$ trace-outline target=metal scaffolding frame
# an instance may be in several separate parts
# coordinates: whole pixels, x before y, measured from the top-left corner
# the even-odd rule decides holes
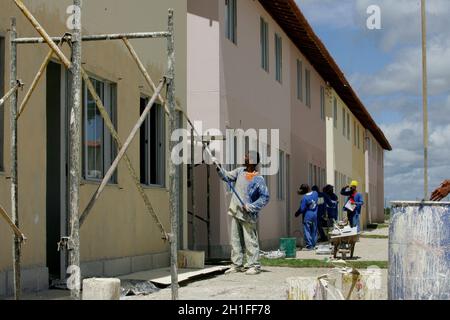
[[[169,186],[171,229],[170,234],[166,231],[141,185],[138,177],[126,152],[156,101],[159,100],[165,107],[166,114],[169,118],[169,132],[173,132],[177,127],[175,93],[175,63],[174,18],[173,9],[169,9],[167,31],[159,32],[148,32],[81,36],[81,0],[73,0],[75,18],[77,23],[71,34],[66,34],[62,37],[50,37],[21,0],[13,0],[41,37],[33,38],[17,38],[16,20],[12,17],[10,33],[11,67],[10,73],[11,89],[0,101],[0,106],[10,98],[11,112],[11,219],[1,206],[0,214],[8,223],[14,232],[13,254],[14,292],[15,299],[20,299],[21,287],[21,245],[27,239],[19,228],[18,201],[18,158],[17,145],[18,121],[52,57],[58,59],[66,69],[72,73],[71,82],[71,103],[69,139],[69,237],[64,237],[59,244],[69,251],[69,265],[80,268],[80,244],[79,229],[83,224],[107,183],[116,170],[121,158],[125,160],[130,174],[144,202],[147,211],[152,217],[160,230],[163,241],[170,241],[171,261],[172,300],[178,299],[178,276],[177,263],[179,212],[179,175],[173,162],[169,160]],[[150,88],[153,90],[154,94],[123,145],[111,120],[89,77],[81,65],[82,41],[106,41],[108,40],[122,40]],[[80,217],[79,212],[80,165],[81,133],[81,96],[83,79],[106,125],[115,141],[119,151],[114,161]],[[167,42],[167,71],[156,87],[128,39],[144,39],[165,38]],[[19,44],[39,44],[46,43],[50,48],[19,108],[18,107],[18,89],[24,86],[17,78],[17,48]],[[71,290],[72,299],[80,299],[81,275],[78,273],[78,283]],[[68,42],[71,49],[71,59],[67,58],[58,46]],[[166,102],[161,93],[165,84],[167,97]],[[175,145],[175,141],[170,141],[170,151]]]

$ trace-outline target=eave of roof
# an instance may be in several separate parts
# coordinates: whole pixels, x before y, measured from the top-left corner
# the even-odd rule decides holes
[[[384,149],[391,151],[392,147],[382,131],[376,123],[359,98],[347,80],[345,76],[329,52],[314,31],[297,5],[294,0],[258,0],[265,9],[274,19],[289,37],[302,53],[310,62],[321,76],[331,85],[355,116],[372,134]]]

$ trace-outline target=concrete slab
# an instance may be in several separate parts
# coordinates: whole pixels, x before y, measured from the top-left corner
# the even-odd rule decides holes
[[[211,267],[200,270],[192,271],[179,274],[178,279],[179,283],[181,284],[192,279],[216,273],[224,272],[230,268],[227,266],[217,266],[215,267]],[[159,277],[161,278],[150,279],[152,282],[158,284],[168,286],[171,284],[171,276],[169,275],[170,276]]]
[[[137,280],[150,281],[158,284],[163,286],[167,286],[171,284],[170,275],[171,269],[168,267],[163,268],[145,271],[139,272],[118,277],[119,279],[124,280],[126,279],[131,280]],[[196,269],[178,269],[179,278],[179,282],[182,283],[189,280],[193,278],[224,271],[228,269],[228,266],[206,266],[205,269],[200,270]]]

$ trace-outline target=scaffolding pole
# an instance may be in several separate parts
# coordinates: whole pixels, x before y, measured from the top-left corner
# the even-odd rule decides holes
[[[23,86],[22,82],[19,79],[16,84],[0,99],[0,107],[2,107],[4,103],[6,103],[11,96],[17,92],[19,88]]]
[[[19,118],[25,109],[34,91],[48,65],[53,55],[53,51],[51,48],[48,53],[40,67],[31,85],[22,102],[18,112],[17,114],[17,118]]]
[[[79,205],[80,175],[81,163],[80,165],[81,135],[81,96],[82,88],[81,65],[82,50],[81,39],[81,0],[74,0],[73,4],[75,8],[75,22],[71,42],[72,53],[70,70],[72,74],[71,95],[71,103],[72,107],[70,113],[69,146],[69,217],[70,224],[69,227],[70,236],[69,257],[69,266],[77,266],[79,272],[76,276],[76,284],[71,290],[71,297],[76,300],[80,299],[81,280],[80,259],[79,215]]]
[[[179,194],[177,191],[178,187],[177,176],[177,169],[174,162],[170,158],[169,165],[169,185],[170,207],[171,229],[170,241],[171,253],[170,257],[171,273],[171,284],[172,300],[178,300],[178,287],[179,289],[178,278],[177,262],[178,252],[178,226],[179,214],[178,210]],[[169,133],[172,134],[177,127],[176,115],[175,90],[175,64],[174,29],[173,10],[169,10],[168,25],[168,31],[170,35],[167,39],[167,54],[168,58],[167,79],[167,102],[170,114],[169,121]],[[173,150],[175,146],[176,142],[170,139],[170,145],[169,150]]]
[[[157,38],[166,38],[171,35],[167,32],[141,32],[137,33],[129,33],[109,34],[89,35],[81,36],[82,42],[100,41],[117,40],[122,40],[123,38],[132,39]],[[55,43],[61,41],[64,37],[50,37],[44,36],[42,37],[18,38],[13,42],[20,44],[39,44],[48,42],[50,40]],[[19,0],[13,0],[17,2],[22,2]]]
[[[424,199],[427,200],[428,198],[428,147],[429,143],[428,132],[428,88],[427,84],[428,80],[427,73],[427,31],[426,2],[425,0],[421,0],[421,14],[422,36],[422,67],[423,77],[422,81],[423,95],[423,132],[424,154]]]
[[[123,41],[128,50],[129,50],[130,54],[137,65],[147,83],[153,91],[154,92],[156,92],[156,86],[151,78],[144,65],[137,54],[133,47],[127,38],[122,38]],[[162,104],[163,104],[167,115],[170,115],[167,105],[161,94],[159,94],[158,98],[161,103]]]
[[[17,116],[18,98],[18,93],[17,90],[10,96],[10,122],[11,142],[10,146],[11,156],[11,214],[14,225],[19,229],[18,200],[18,151],[17,146],[18,132],[16,114]],[[13,267],[14,281],[14,298],[19,301],[21,294],[21,238],[15,233],[13,241],[13,255],[14,263]],[[16,23],[16,18],[11,18],[10,49],[10,57],[11,61],[10,66],[10,79],[11,87],[14,87],[17,83],[17,46],[13,41],[17,38]]]
[[[27,238],[22,232],[14,223],[12,219],[10,218],[5,209],[1,206],[0,207],[0,216],[4,218],[4,219],[11,228],[15,235],[20,238],[22,242],[26,241],[27,239]]]

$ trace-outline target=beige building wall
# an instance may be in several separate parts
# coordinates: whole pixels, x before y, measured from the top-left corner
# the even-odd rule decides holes
[[[367,178],[366,187],[368,190],[368,218],[371,223],[381,223],[385,221],[384,210],[384,150],[370,132],[366,131],[365,151],[366,173]]]
[[[125,165],[121,163],[118,169],[118,184],[108,185],[81,230],[81,257],[84,275],[113,275],[127,273],[142,268],[169,265],[168,244],[163,242],[158,229],[146,210]],[[23,247],[23,261],[25,289],[43,288],[48,284],[46,258],[46,94],[46,77],[44,76],[19,122],[19,212],[21,228],[29,239]],[[176,65],[176,96],[182,106],[186,105],[186,37],[186,2],[175,0],[133,1],[99,0],[83,2],[83,34],[155,31],[167,30],[167,11],[170,7],[175,9]],[[117,112],[119,137],[124,141],[140,115],[139,102],[141,94],[152,94],[122,42],[83,43],[83,66],[90,74],[117,84]],[[68,31],[66,27],[66,9],[73,1],[26,0],[25,4],[51,36],[59,36]],[[132,40],[132,42],[154,80],[158,82],[166,69],[167,61],[165,39]],[[20,45],[18,52],[18,77],[24,81],[27,89],[48,50],[47,45]],[[10,290],[12,260],[11,231],[0,221],[0,287],[7,282]],[[11,16],[17,17],[18,37],[38,35],[11,1],[5,1],[0,12],[0,34],[6,35]],[[10,167],[9,146],[9,104],[5,110],[5,172],[0,174],[0,203],[10,212],[10,184],[8,179]],[[147,193],[166,230],[170,230],[168,210],[168,188],[146,188]],[[84,209],[90,197],[98,187],[97,183],[82,181],[80,210]],[[139,137],[130,146],[128,154],[137,172],[139,172]],[[9,88],[9,44],[6,40],[6,62],[5,83]],[[19,104],[25,93],[19,92]],[[188,224],[183,214],[183,226]],[[65,48],[64,53],[69,57],[69,51]],[[187,203],[184,195],[183,204]]]
[[[327,178],[330,183],[335,186],[336,192],[340,198],[340,218],[344,214],[342,208],[346,199],[339,194],[342,188],[350,183],[351,180],[357,180],[359,184],[358,191],[362,193],[366,202],[362,209],[361,216],[361,226],[364,227],[368,224],[367,207],[366,174],[365,167],[365,145],[364,143],[365,129],[363,125],[353,114],[347,106],[333,89],[331,100],[327,108],[327,161],[328,165]],[[335,102],[336,100],[337,112],[335,112]]]

